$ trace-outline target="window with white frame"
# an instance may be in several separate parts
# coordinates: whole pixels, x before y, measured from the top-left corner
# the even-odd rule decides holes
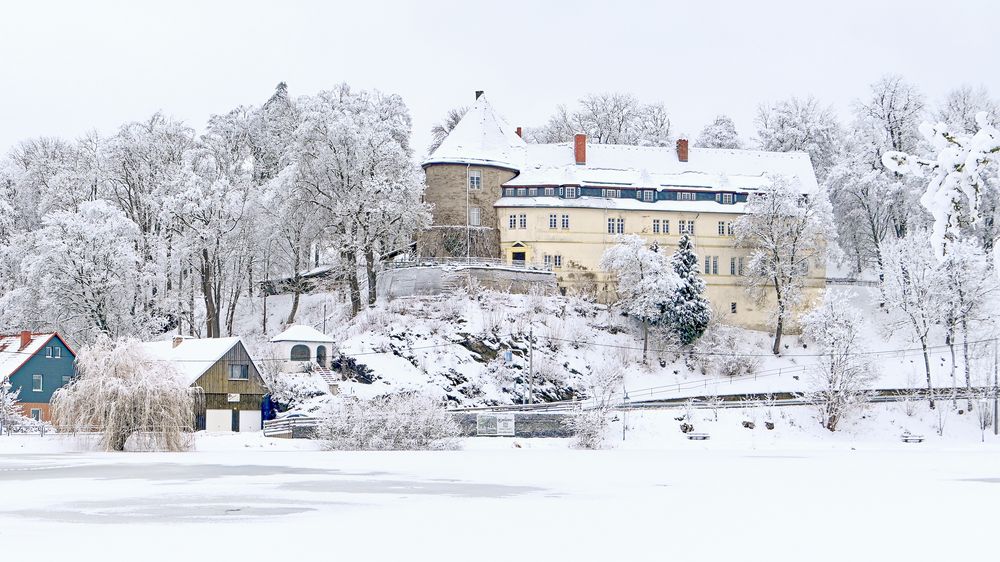
[[[526,229],[527,227],[527,215],[525,214],[520,214],[519,217],[519,228],[522,229]]]
[[[737,275],[737,260],[735,257],[731,257],[730,262],[730,275]]]
[[[565,190],[565,198],[569,199],[573,199],[577,197],[577,188],[575,187],[566,187]]]
[[[715,275],[719,275],[718,271],[719,257],[717,256],[713,256],[712,259],[712,274]]]
[[[553,255],[553,260],[554,268],[561,268],[562,266],[562,256],[560,255],[555,255],[554,257]]]
[[[662,233],[665,234],[670,234],[670,221],[668,220],[663,220],[662,223]]]
[[[549,228],[552,229],[556,229],[558,225],[558,216],[555,214],[550,214],[549,217]]]
[[[723,221],[719,221],[718,224],[718,235],[721,236],[725,236],[726,230],[725,225],[727,224]]]
[[[603,194],[602,192],[603,197],[608,198],[620,198],[620,190],[616,189],[603,189]]]
[[[652,202],[654,199],[654,191],[650,190],[644,190],[643,193],[643,200],[646,202]]]
[[[533,188],[528,188],[528,196],[531,197],[536,197],[537,195],[537,188],[531,187]]]
[[[470,190],[479,190],[482,186],[482,182],[481,171],[474,169],[470,169],[468,173],[468,186]]]
[[[517,188],[517,195],[520,196],[526,196],[527,192],[526,188]]]
[[[34,408],[30,409],[30,414],[31,418],[35,421],[41,421],[41,410],[37,408]]]
[[[570,218],[568,214],[563,214],[561,217],[561,228],[564,229],[569,229],[570,227]]]
[[[608,234],[624,234],[624,218],[608,218]]]
[[[515,189],[513,188],[505,188],[504,191],[504,196],[508,196],[508,197],[516,195],[515,194]]]
[[[249,366],[245,364],[229,364],[229,380],[249,380]]]
[[[556,195],[555,190],[555,188],[551,187],[546,187],[548,188],[544,188],[544,196],[549,197],[553,197]]]
[[[660,220],[658,219],[653,219],[652,224],[652,231],[655,235],[660,233]]]
[[[679,224],[679,234],[683,234],[694,235],[695,233],[694,224],[694,220],[685,221],[680,219]]]
[[[43,392],[43,376],[40,374],[34,374],[32,377],[32,392]]]
[[[704,273],[705,275],[709,275],[711,270],[711,260],[710,256],[705,256],[704,261]]]
[[[49,346],[48,345],[45,349],[45,357],[48,358],[52,358],[53,356],[53,348]]]
[[[694,201],[696,198],[696,194],[692,192],[678,192],[678,200],[683,201]]]
[[[481,212],[480,208],[476,207],[469,207],[469,226],[480,226],[481,222]]]
[[[695,221],[691,220],[690,220],[688,221],[687,222],[687,234],[692,235],[696,234],[695,233]]]
[[[517,219],[516,215],[511,214],[510,216],[509,214],[509,229],[515,229],[517,224]]]
[[[727,235],[730,236],[734,236],[733,226],[733,222],[727,222]]]
[[[53,350],[53,357],[56,358],[61,358],[62,356],[62,348],[58,347],[54,347]]]
[[[731,193],[723,193],[722,196],[722,203],[725,204],[732,204],[734,201],[734,195]]]
[[[543,258],[543,263],[545,267],[550,268],[551,268],[552,264],[552,256],[544,253]]]

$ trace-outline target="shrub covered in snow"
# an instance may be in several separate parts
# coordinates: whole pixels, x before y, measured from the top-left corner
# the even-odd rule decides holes
[[[317,431],[317,437],[325,441],[327,448],[334,450],[432,450],[454,448],[459,429],[456,423],[444,408],[439,399],[420,393],[397,393],[366,400],[346,399],[333,404],[325,413]]]
[[[757,372],[760,365],[759,351],[746,345],[745,331],[718,323],[713,323],[695,346],[695,360],[704,373],[732,377],[752,375]]]
[[[608,417],[609,413],[607,407],[598,407],[590,409],[582,409],[566,419],[563,424],[574,432],[574,446],[586,449],[600,449],[604,445],[609,423]]]

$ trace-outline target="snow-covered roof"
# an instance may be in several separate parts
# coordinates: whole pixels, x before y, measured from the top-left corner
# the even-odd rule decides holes
[[[238,337],[226,338],[183,338],[180,344],[175,347],[172,339],[163,341],[143,342],[142,346],[152,358],[172,363],[189,384],[193,384],[210,368],[217,362],[230,350],[242,340]]]
[[[651,211],[667,211],[697,213],[719,213],[742,214],[745,209],[745,203],[741,202],[723,205],[713,200],[709,201],[696,201],[662,200],[651,202],[647,202],[631,198],[614,198],[592,197],[585,196],[572,199],[565,199],[557,197],[502,197],[494,203],[494,207],[499,208],[524,207],[557,208],[588,208]]]
[[[21,350],[21,334],[6,335],[0,334],[0,382],[13,374],[36,353],[41,350],[56,333],[32,333],[30,342],[25,348]]]
[[[523,166],[526,143],[506,121],[496,113],[484,94],[479,97],[441,144],[423,163],[424,165],[448,163],[490,165],[519,170]]]
[[[270,340],[272,343],[285,342],[304,342],[327,343],[334,343],[334,339],[329,336],[310,326],[298,324],[290,326],[285,330]]]
[[[654,188],[658,189],[695,188],[699,190],[714,191],[755,190],[768,183],[768,175],[782,175],[796,180],[803,193],[814,193],[819,189],[809,155],[799,152],[772,152],[730,149],[690,148],[687,162],[680,161],[675,147],[651,147],[624,145],[588,144],[586,148],[586,164],[576,165],[573,143],[527,145],[525,163],[518,176],[507,182],[504,186],[555,186],[570,185],[618,188]]]

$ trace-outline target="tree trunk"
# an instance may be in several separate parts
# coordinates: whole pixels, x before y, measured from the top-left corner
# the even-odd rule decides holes
[[[361,309],[361,297],[357,271],[357,259],[354,251],[346,251],[341,253],[345,267],[345,271],[351,305],[352,316],[358,314]]]
[[[365,255],[365,264],[367,279],[367,291],[368,305],[371,306],[375,304],[377,295],[376,294],[376,284],[377,280],[375,264],[374,251],[370,245],[365,248],[364,257]]]
[[[206,322],[207,338],[213,338],[220,337],[220,319],[213,285],[212,270],[212,262],[207,249],[203,249],[201,259],[202,259],[201,270],[201,286],[206,312]]]
[[[648,339],[649,327],[648,321],[644,319],[643,324],[643,364],[647,364]]]
[[[776,326],[774,339],[772,351],[774,355],[779,355],[781,347],[780,348],[783,331],[783,327],[784,321],[783,314],[780,313],[780,306],[779,309],[779,313]]]
[[[920,337],[925,368],[926,379],[928,391],[929,404],[931,409],[935,409],[932,380],[931,377],[931,371],[927,338],[926,333]]]
[[[962,341],[963,351],[963,367],[965,383],[968,398],[967,409],[971,412],[973,405],[971,390],[971,377],[969,361],[968,322],[966,318],[963,318],[961,323],[962,327],[963,343]]]
[[[298,308],[300,300],[300,293],[301,293],[298,282],[296,279],[293,295],[293,299],[291,308],[288,316],[285,323],[286,325],[290,325],[294,323]]]

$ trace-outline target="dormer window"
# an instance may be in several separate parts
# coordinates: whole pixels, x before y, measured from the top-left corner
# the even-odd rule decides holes
[[[683,201],[694,201],[696,198],[696,194],[692,192],[678,192],[678,200]]]
[[[577,198],[577,188],[575,187],[565,187],[565,198],[568,199],[573,199]]]
[[[517,188],[517,196],[524,197],[522,196],[526,196],[527,192],[526,188]]]
[[[481,171],[479,170],[470,169],[468,173],[468,186],[470,190],[477,190],[482,188],[482,182]]]
[[[721,202],[724,204],[733,204],[734,200],[733,194],[731,193],[723,193],[722,196]]]
[[[643,200],[646,202],[650,202],[654,201],[654,191],[650,190],[645,190],[642,192],[643,196]]]

